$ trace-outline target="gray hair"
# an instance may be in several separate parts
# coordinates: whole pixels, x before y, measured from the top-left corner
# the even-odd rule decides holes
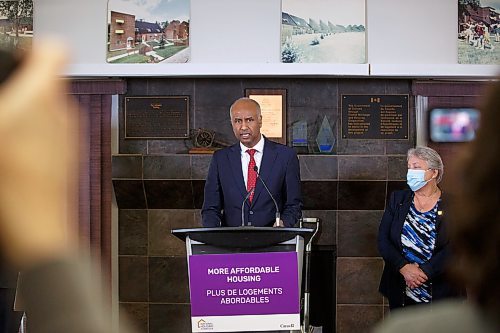
[[[261,109],[260,104],[256,101],[250,98],[246,97],[242,97],[238,99],[230,106],[230,118],[232,118],[232,111],[235,105],[241,103],[248,103],[254,105],[257,110],[258,116],[261,116]]]
[[[437,183],[441,182],[444,172],[444,165],[440,156],[434,149],[427,147],[421,146],[417,146],[417,147],[409,149],[407,153],[407,161],[411,156],[416,157],[427,162],[429,168],[434,170],[438,170],[438,175],[436,179]]]

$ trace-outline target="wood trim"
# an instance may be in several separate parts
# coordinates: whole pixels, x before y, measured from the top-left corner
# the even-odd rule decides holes
[[[111,131],[111,113],[112,95],[126,93],[126,80],[75,80],[70,83],[69,95],[73,96],[78,105],[81,119],[87,124],[86,128],[81,128],[80,135],[82,142],[82,147],[80,165],[79,208],[79,215],[78,228],[81,247],[90,251],[93,257],[100,260],[101,266],[101,272],[107,284],[111,287],[111,224],[112,180]]]
[[[483,95],[488,84],[488,82],[480,81],[449,82],[444,81],[412,81],[412,95],[429,96],[479,96]]]
[[[111,95],[103,95],[101,100],[102,104],[101,125],[101,211],[101,255],[102,271],[110,286],[111,284],[111,261],[112,235],[111,218],[112,212],[111,206],[112,202],[112,162],[111,139],[111,109],[112,99]]]
[[[102,79],[98,80],[90,79],[85,80],[74,80],[70,82],[70,94],[75,95],[106,95],[125,94],[127,89],[127,85],[125,80],[117,79]]]

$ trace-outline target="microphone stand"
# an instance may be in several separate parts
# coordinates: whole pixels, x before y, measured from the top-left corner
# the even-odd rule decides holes
[[[244,199],[242,203],[241,210],[241,226],[243,227],[245,226],[244,219],[244,208],[245,202],[249,199],[250,195],[254,192],[255,188],[251,188],[248,192]]]
[[[279,208],[276,201],[271,192],[264,181],[261,179],[257,166],[254,166],[254,171],[257,173],[257,177],[263,185],[267,192],[271,198],[275,206],[276,211],[275,220],[275,226],[280,226],[280,215]]]

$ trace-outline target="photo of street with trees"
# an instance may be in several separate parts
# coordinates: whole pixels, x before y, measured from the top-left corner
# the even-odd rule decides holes
[[[301,0],[282,0],[281,62],[286,63],[366,63],[366,56],[365,0],[313,0],[305,2]]]

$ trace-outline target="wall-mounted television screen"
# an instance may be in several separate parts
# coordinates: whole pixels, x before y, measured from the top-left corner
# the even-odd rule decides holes
[[[430,140],[434,142],[466,142],[471,141],[475,138],[476,132],[479,126],[479,110],[472,108],[436,108],[429,111],[429,128]]]

